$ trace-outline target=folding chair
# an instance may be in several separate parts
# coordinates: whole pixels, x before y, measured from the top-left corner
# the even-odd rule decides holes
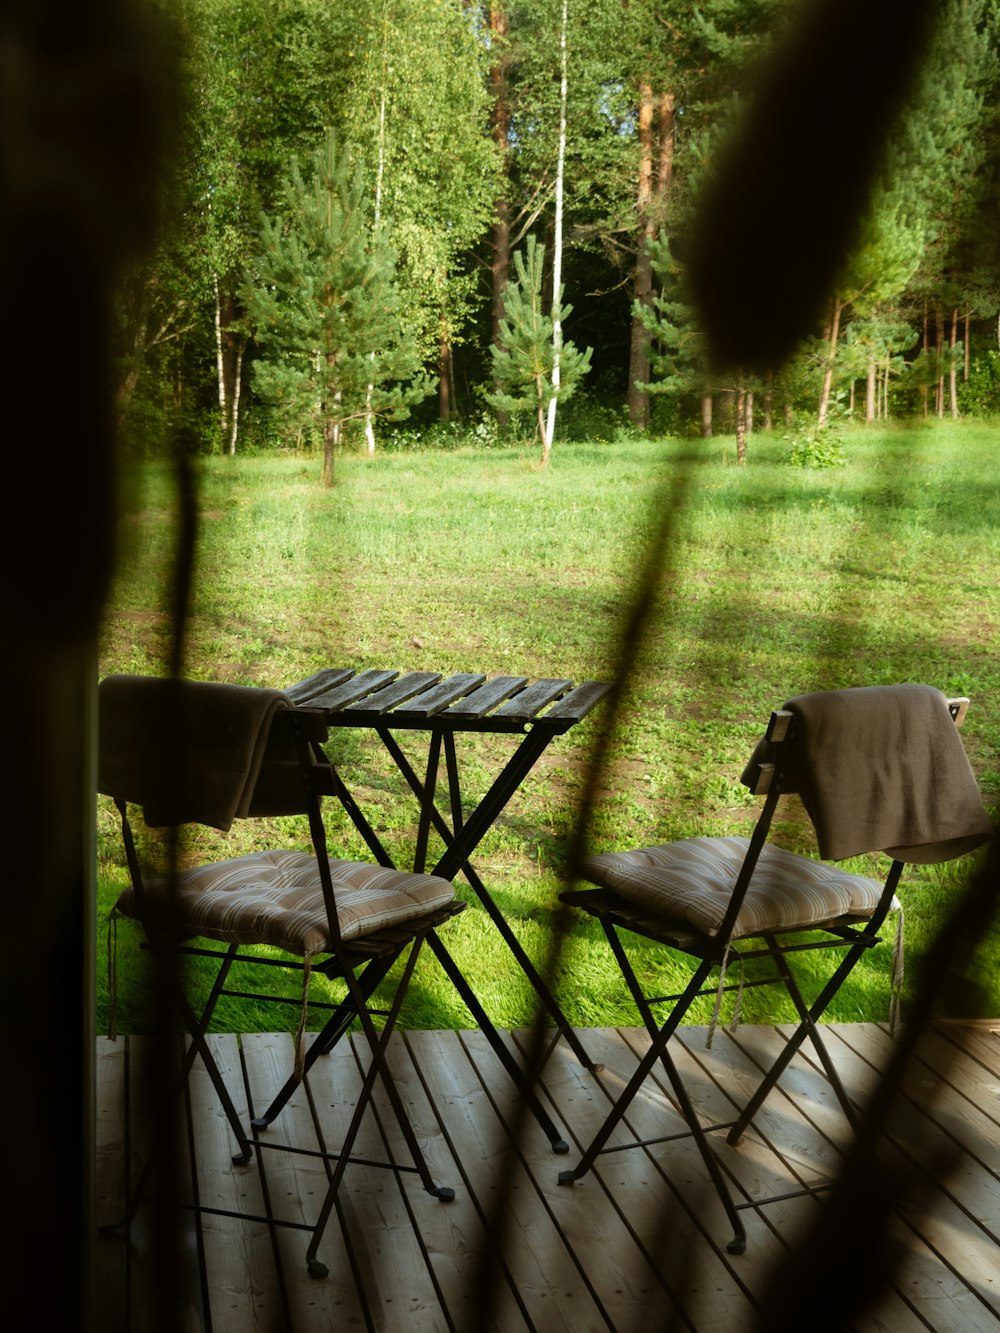
[[[639,850],[593,855],[583,860],[579,877],[601,887],[567,892],[561,898],[599,919],[652,1043],[577,1166],[559,1175],[560,1184],[573,1184],[592,1167],[657,1061],[662,1064],[687,1129],[676,1137],[693,1137],[734,1232],[728,1251],[742,1254],[747,1240],[738,1210],[775,1200],[736,1204],[672,1057],[669,1042],[697,996],[716,996],[711,1033],[723,994],[749,985],[781,985],[790,997],[799,1019],[795,1030],[734,1123],[707,1128],[728,1130],[727,1142],[736,1145],[795,1053],[809,1039],[851,1124],[857,1128],[856,1115],[822,1039],[817,1022],[862,955],[877,944],[886,915],[898,904],[895,893],[905,863],[944,862],[987,841],[992,829],[958,733],[969,700],[950,700],[930,686],[906,685],[829,691],[799,696],[775,712],[742,777],[743,784],[766,799],[751,837],[695,837]],[[797,791],[815,828],[821,858],[835,861],[883,850],[892,858],[883,883],[778,847],[767,840],[779,797]],[[653,998],[638,982],[624,944],[632,933],[694,960],[691,980],[681,993]],[[788,961],[793,953],[835,950],[828,979],[810,1004],[805,1000]],[[774,971],[760,979],[728,985],[727,972],[757,958],[769,959]],[[671,1005],[665,1019],[656,1019],[653,1005]],[[717,970],[717,985],[705,985]]]
[[[380,1163],[394,1170],[415,1172],[428,1192],[444,1202],[455,1193],[433,1181],[386,1063],[386,1047],[422,944],[429,933],[464,908],[450,882],[439,877],[329,858],[320,797],[340,794],[339,778],[321,747],[328,731],[317,713],[293,707],[279,691],[142,677],[110,676],[100,684],[99,791],[113,797],[120,815],[131,886],[120,895],[115,911],[142,922],[151,949],[218,960],[218,970],[205,1006],[197,1014],[173,968],[174,997],[191,1040],[181,1065],[181,1085],[200,1055],[239,1147],[233,1163],[249,1163],[254,1145],[305,1152],[260,1138],[321,1054],[327,1053],[358,1019],[373,1056],[344,1141],[337,1153],[324,1153],[330,1185],[314,1227],[268,1218],[274,1224],[313,1231],[306,1254],[308,1273],[319,1278],[329,1270],[315,1257],[365,1112],[380,1079],[414,1164]],[[219,998],[247,992],[230,988],[229,971],[236,965],[287,969],[302,975],[302,1010],[296,1049],[300,1051],[307,1006],[331,1011],[325,1025],[267,1110],[252,1121],[253,1143],[245,1130],[205,1038]],[[170,828],[192,822],[227,831],[238,818],[306,813],[313,852],[268,850],[144,879],[128,806],[140,805],[147,828]],[[372,995],[401,957],[403,964],[380,1033],[373,1023]],[[309,1001],[309,981],[314,972],[343,984],[343,996],[336,1004]],[[149,1159],[130,1201],[126,1222],[134,1215],[151,1172]],[[244,951],[253,944],[283,950],[283,957],[258,956]],[[287,997],[254,993],[252,999],[289,1004]],[[222,941],[224,949],[206,948],[200,940]]]

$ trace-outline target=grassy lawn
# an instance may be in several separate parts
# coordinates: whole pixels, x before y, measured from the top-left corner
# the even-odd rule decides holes
[[[792,694],[820,688],[918,681],[973,698],[963,736],[989,806],[1000,793],[1000,490],[995,427],[981,423],[935,424],[846,433],[846,465],[822,472],[788,466],[781,438],[753,437],[746,467],[733,466],[733,441],[556,444],[550,469],[539,471],[534,450],[381,453],[373,460],[343,455],[335,490],[318,486],[319,461],[291,456],[206,461],[201,469],[196,589],[186,648],[187,676],[285,686],[327,665],[603,678],[616,670],[618,630],[656,517],[679,495],[682,502],[633,677],[629,680],[589,827],[595,849],[639,846],[693,833],[747,832],[757,806],[737,778],[768,714]],[[636,1022],[601,937],[581,921],[559,936],[552,927],[576,810],[599,725],[597,713],[551,747],[478,851],[475,864],[536,962],[551,960],[565,1011],[579,1025]],[[165,470],[151,464],[126,483],[120,569],[105,624],[100,671],[163,673],[169,650],[168,586],[176,531],[173,487]],[[331,753],[401,865],[415,835],[416,815],[387,759],[358,732],[335,735]],[[532,1001],[481,911],[473,907],[447,929],[452,952],[500,1026],[529,1021]],[[911,868],[904,880],[907,958],[914,961],[940,923],[968,865]],[[877,1021],[887,1017],[891,939],[861,963],[827,1016],[840,1021]],[[421,960],[403,1020],[415,1027],[468,1027],[467,1013],[430,957]],[[118,927],[121,1024],[141,1026],[142,972],[135,929],[126,921]],[[978,967],[986,993],[972,1000],[957,986],[951,1012],[1000,1015],[1000,950],[995,929],[985,932]],[[99,813],[100,907],[109,910],[126,876],[112,809],[102,803]],[[504,737],[462,738],[468,798],[481,794],[507,749]],[[306,831],[297,821],[274,821],[275,827],[238,826],[222,842],[227,856],[272,842],[306,846]],[[217,1015],[220,1029],[276,1028],[280,1018],[244,1002]],[[370,859],[352,826],[331,808],[331,847],[337,855]],[[744,996],[744,1019],[790,1018],[767,990]],[[785,846],[810,847],[805,817],[790,803],[781,828]],[[191,836],[191,855],[217,848],[212,834]],[[103,978],[98,1015],[108,1013]]]

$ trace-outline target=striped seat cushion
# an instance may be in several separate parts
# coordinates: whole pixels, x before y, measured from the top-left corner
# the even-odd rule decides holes
[[[750,843],[747,837],[697,837],[639,850],[589,856],[581,866],[582,877],[660,915],[682,919],[708,935],[717,935]],[[874,912],[884,887],[878,882],[767,844],[762,850],[734,927],[733,938],[745,938],[772,931],[806,928],[847,915],[865,918]]]
[[[185,937],[202,936],[237,944],[267,944],[305,957],[332,948],[317,861],[308,853],[293,851],[264,851],[182,872],[178,878],[178,931]],[[332,860],[330,866],[341,936],[347,941],[424,914],[453,900],[453,884],[442,878],[384,868],[378,865]],[[127,916],[138,916],[135,892],[131,887],[120,896],[116,907]],[[164,894],[165,880],[154,880],[144,886],[148,896]]]

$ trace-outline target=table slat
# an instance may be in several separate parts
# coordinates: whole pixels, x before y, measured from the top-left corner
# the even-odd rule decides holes
[[[531,720],[542,708],[565,693],[573,684],[572,680],[558,679],[543,679],[535,682],[517,694],[515,698],[498,709],[494,716],[527,721]]]
[[[611,682],[583,681],[577,685],[565,678],[546,678],[534,681],[522,676],[487,677],[481,673],[403,672],[373,668],[359,673],[350,668],[327,668],[285,689],[290,700],[298,706],[323,711],[330,726],[369,725],[380,722],[412,728],[430,720],[460,729],[511,731],[532,723],[551,724],[556,731],[567,730],[591,711],[610,692]]]
[[[421,719],[436,715],[445,709],[451,704],[467,695],[486,680],[483,674],[458,673],[440,681],[407,702],[404,707],[398,708],[393,712],[393,718]]]
[[[335,712],[383,687],[398,676],[398,671],[378,670],[373,669],[360,673],[342,684],[308,701],[310,707]]]
[[[287,688],[283,691],[293,703],[299,706],[305,706],[355,675],[354,669],[349,668],[325,669]]]
[[[393,709],[399,704],[426,690],[430,686],[441,680],[442,672],[411,672],[369,695],[349,709],[352,717],[370,717],[381,716]]]
[[[598,681],[584,681],[561,698],[546,714],[547,719],[558,718],[574,722],[580,720],[607,695],[612,686],[612,682]]]
[[[444,717],[450,721],[464,721],[477,720],[483,717],[492,709],[524,688],[529,679],[524,677],[500,676],[490,680],[466,696],[460,703],[448,709]]]

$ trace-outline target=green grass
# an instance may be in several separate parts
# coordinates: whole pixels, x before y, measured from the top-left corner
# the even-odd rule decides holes
[[[201,470],[196,587],[186,646],[186,675],[282,687],[328,665],[599,677],[615,670],[619,626],[655,519],[680,484],[685,499],[634,676],[625,696],[591,824],[590,842],[601,849],[637,846],[698,832],[746,832],[756,806],[737,779],[764,720],[789,695],[813,689],[917,680],[973,697],[963,737],[989,805],[1000,792],[1000,523],[995,428],[981,423],[936,424],[846,433],[846,465],[822,472],[790,467],[781,440],[755,436],[744,469],[722,460],[732,441],[559,445],[546,472],[536,468],[534,450],[418,452],[338,459],[338,487],[322,490],[316,460],[282,457],[206,461]],[[635,1022],[601,937],[578,920],[564,939],[552,930],[568,844],[597,728],[596,715],[553,745],[477,852],[475,864],[536,961],[554,956],[558,989],[571,1019],[584,1025]],[[170,474],[152,464],[128,480],[123,506],[120,570],[105,624],[100,670],[163,673],[170,651],[169,582],[176,532]],[[498,1024],[515,1026],[531,1018],[531,997],[483,914],[474,906],[447,929],[453,952]],[[334,736],[332,752],[390,849],[405,862],[417,819],[387,758],[358,732]],[[904,885],[908,960],[915,960],[940,925],[967,869],[962,864],[909,870]],[[881,1021],[887,1014],[888,941],[864,960],[828,1015],[843,1021]],[[470,1019],[431,958],[421,961],[403,1021],[413,1027],[467,1026]],[[123,921],[117,930],[121,1021],[126,1028],[142,1024],[143,977],[135,928]],[[103,803],[99,812],[100,903],[109,910],[126,875],[112,812]],[[463,738],[467,799],[481,795],[506,750],[502,737]],[[984,933],[978,966],[986,991],[972,1003],[987,1017],[1000,1013],[1000,951],[995,930]],[[278,827],[237,826],[221,843],[229,856],[274,839],[306,845],[300,822]],[[274,1028],[277,1015],[244,1003],[219,1012],[220,1028]],[[341,856],[369,857],[346,818],[330,810],[331,844]],[[785,1018],[770,992],[752,991],[743,1002],[746,1018]],[[781,827],[787,846],[808,847],[807,825],[793,806]],[[190,855],[216,851],[210,834],[197,834]]]

